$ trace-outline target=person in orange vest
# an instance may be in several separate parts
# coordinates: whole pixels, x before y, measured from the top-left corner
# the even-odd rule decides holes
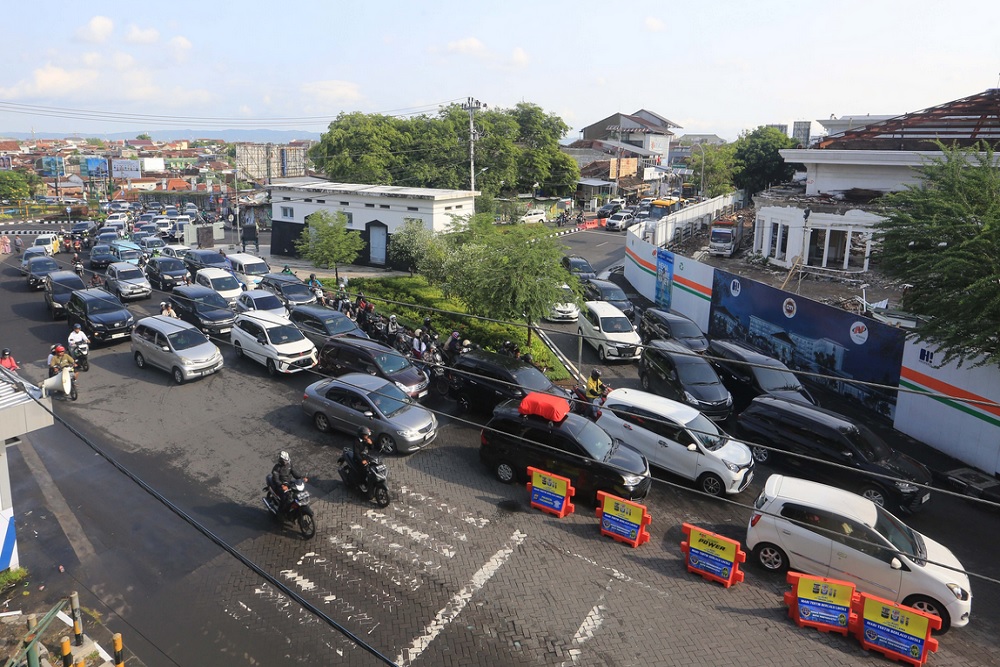
[[[0,366],[11,371],[19,371],[19,366],[13,357],[9,348],[4,348],[0,354]]]

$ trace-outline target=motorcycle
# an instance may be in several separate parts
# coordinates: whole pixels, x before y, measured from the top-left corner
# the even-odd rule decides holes
[[[89,235],[85,236],[84,237],[82,243],[83,249],[89,250],[92,244],[92,241]]]
[[[85,270],[82,261],[78,260],[74,262],[73,267],[74,272],[82,278],[84,277],[84,272]]]
[[[305,539],[310,539],[315,536],[316,529],[313,511],[309,506],[309,492],[305,490],[304,479],[296,479],[289,482],[288,499],[287,507],[282,511],[279,492],[272,488],[271,476],[267,475],[262,501],[275,518],[279,519],[283,522],[289,522],[297,524],[301,533]]]
[[[85,372],[89,371],[89,343],[83,342],[70,345],[70,352],[77,365],[81,371]]]
[[[367,471],[363,480],[359,479],[361,474],[360,463],[356,461],[353,448],[345,448],[338,462],[339,466],[338,471],[342,479],[347,487],[360,493],[369,500],[374,500],[379,507],[387,507],[390,503],[390,496],[386,481],[388,473],[387,467],[376,454],[369,453]]]
[[[565,224],[569,222],[569,217],[566,212],[561,212],[556,219],[556,223],[557,227],[561,227],[565,225]]]
[[[68,236],[62,238],[61,246],[63,251],[68,253],[72,251],[72,239]]]
[[[81,239],[77,238],[73,240],[73,246],[74,252],[80,252],[82,249],[82,243]]]
[[[602,396],[598,399],[591,399],[587,394],[587,390],[586,386],[576,386],[571,391],[572,396],[570,400],[572,412],[587,417],[596,421],[595,409],[599,417],[599,407],[603,405],[612,388],[605,384]],[[598,401],[596,407],[594,401]]]
[[[436,389],[439,394],[443,396],[447,395],[449,391],[450,385],[447,375],[447,368],[446,361],[441,349],[436,343],[432,343],[424,355],[424,360],[423,369],[430,381],[432,387]]]

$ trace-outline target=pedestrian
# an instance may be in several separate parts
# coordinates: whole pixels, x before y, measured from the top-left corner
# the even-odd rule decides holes
[[[23,241],[21,236],[17,235],[14,239],[14,246],[17,254],[21,254],[23,247]]]
[[[11,250],[10,239],[5,232],[0,239],[0,253],[5,254],[10,254]]]

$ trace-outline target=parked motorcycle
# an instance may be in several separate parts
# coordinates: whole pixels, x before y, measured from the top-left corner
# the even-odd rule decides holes
[[[390,503],[390,496],[386,481],[388,473],[387,467],[378,456],[370,452],[368,458],[367,472],[363,471],[364,467],[355,458],[353,448],[345,448],[338,462],[339,466],[338,471],[342,479],[347,487],[360,493],[369,500],[374,500],[379,507],[387,507]],[[365,479],[360,479],[363,474]]]
[[[315,536],[316,529],[313,511],[309,506],[310,498],[309,492],[305,490],[304,479],[296,479],[289,482],[288,499],[287,507],[282,512],[279,492],[272,488],[270,474],[266,478],[262,501],[275,518],[279,519],[283,522],[296,523],[305,539],[310,539]]]
[[[85,372],[89,371],[89,343],[83,342],[70,345],[70,352],[78,367],[81,371]]]

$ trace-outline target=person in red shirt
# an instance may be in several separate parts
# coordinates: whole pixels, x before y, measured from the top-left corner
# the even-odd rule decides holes
[[[9,348],[4,348],[0,354],[0,366],[1,366],[11,371],[15,371],[19,370],[19,366],[12,356]]]

